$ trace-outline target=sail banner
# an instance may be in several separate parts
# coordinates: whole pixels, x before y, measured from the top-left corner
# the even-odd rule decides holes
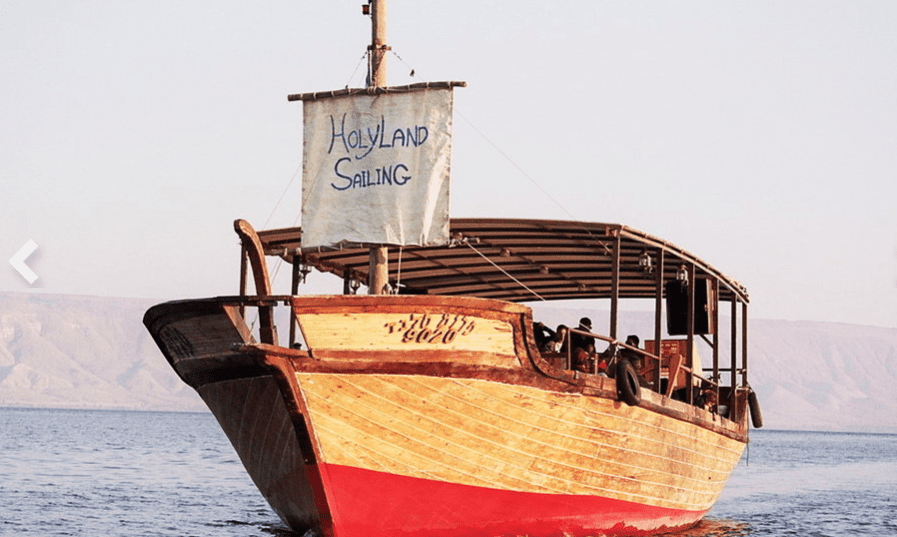
[[[302,202],[302,248],[337,246],[341,244],[432,245],[448,242],[449,225],[449,181],[451,158],[453,93],[451,88],[374,95],[360,94],[304,101],[304,146]]]

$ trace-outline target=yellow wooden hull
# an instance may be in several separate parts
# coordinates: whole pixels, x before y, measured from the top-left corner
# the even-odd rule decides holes
[[[319,462],[353,467],[421,479],[529,493],[598,496],[683,511],[706,511],[714,504],[745,444],[657,413],[604,398],[557,392],[484,380],[398,375],[295,373],[321,453]]]
[[[161,305],[147,314],[147,325],[177,372],[197,389],[219,421],[257,486],[278,514],[294,530],[318,529],[327,537],[400,537],[645,535],[694,525],[714,504],[745,447],[747,426],[743,409],[737,422],[652,392],[646,392],[635,407],[620,401],[613,379],[553,369],[533,351],[529,308],[494,301],[438,297],[348,297],[290,298],[310,350],[302,351],[254,343],[240,316],[225,300]]]

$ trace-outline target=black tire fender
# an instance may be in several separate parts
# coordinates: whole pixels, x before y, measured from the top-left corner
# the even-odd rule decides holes
[[[750,389],[748,396],[748,403],[753,427],[758,429],[763,427],[763,420],[758,398],[753,389]]]
[[[622,360],[616,365],[615,377],[618,397],[629,406],[638,406],[641,401],[641,387],[634,366],[627,360]]]

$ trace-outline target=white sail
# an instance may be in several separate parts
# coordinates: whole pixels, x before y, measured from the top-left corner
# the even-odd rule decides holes
[[[304,101],[304,158],[303,167],[302,248],[337,246],[343,244],[433,245],[447,242],[449,221],[449,182],[451,159],[453,94],[451,88],[374,95],[360,94]]]

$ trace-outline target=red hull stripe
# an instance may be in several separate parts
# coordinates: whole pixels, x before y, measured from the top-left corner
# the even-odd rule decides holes
[[[647,535],[660,530],[687,527],[698,521],[705,512],[668,509],[595,496],[581,496],[529,493],[485,488],[402,476],[339,465],[319,464],[318,468],[332,516],[332,532],[325,532],[336,537],[448,537],[513,536],[545,537],[604,535]]]

